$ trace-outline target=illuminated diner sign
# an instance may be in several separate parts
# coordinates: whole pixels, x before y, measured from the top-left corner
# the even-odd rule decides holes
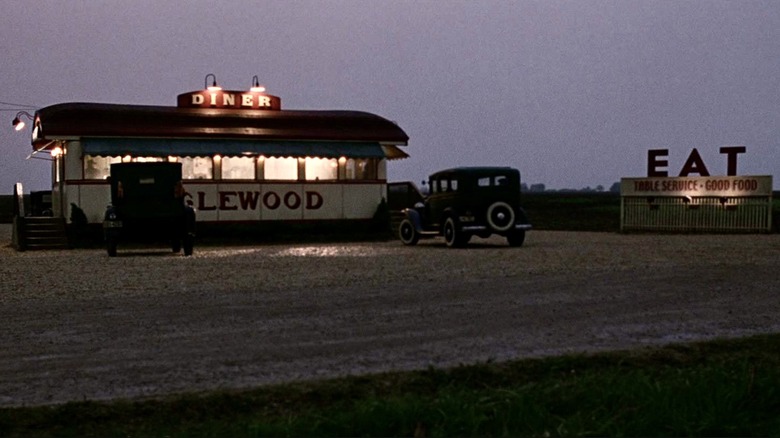
[[[177,98],[177,106],[181,108],[212,108],[235,109],[276,110],[281,110],[281,98],[256,91],[236,91],[217,89],[205,89],[203,90],[180,94]]]
[[[669,155],[669,149],[655,149],[648,151],[647,172],[647,177],[665,177],[669,175],[666,169],[668,162],[665,158]],[[685,162],[679,174],[680,177],[688,176],[694,173],[704,176],[709,176],[710,174],[701,156],[696,148],[693,148]],[[746,146],[725,146],[720,148],[720,153],[726,156],[727,172],[729,176],[737,175],[737,171],[738,155],[746,152]]]
[[[693,148],[684,163],[678,177],[668,177],[667,167],[669,162],[665,159],[669,153],[669,149],[656,149],[648,151],[647,170],[647,178],[621,178],[621,196],[647,196],[718,197],[735,197],[772,196],[772,176],[738,176],[737,166],[739,155],[745,153],[747,149],[745,146],[724,146],[719,149],[720,154],[725,155],[727,176],[710,176],[709,171],[697,149]],[[700,176],[690,176],[696,173]]]
[[[621,196],[649,196],[653,197],[660,196],[719,197],[739,197],[772,196],[772,176],[759,176],[672,177],[621,178]]]

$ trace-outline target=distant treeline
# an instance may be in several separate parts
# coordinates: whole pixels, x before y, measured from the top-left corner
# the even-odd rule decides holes
[[[601,185],[597,185],[595,188],[588,186],[584,188],[576,189],[567,188],[561,189],[548,189],[545,184],[539,183],[531,184],[521,183],[521,189],[524,192],[531,192],[535,193],[542,192],[552,192],[575,193],[594,193],[592,192],[601,193],[606,192],[618,194],[620,193],[620,182],[616,182],[611,185],[609,189],[605,191],[605,187]]]

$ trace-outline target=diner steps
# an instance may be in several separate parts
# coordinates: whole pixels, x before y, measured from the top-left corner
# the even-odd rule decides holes
[[[14,230],[16,234],[14,241],[16,249],[20,251],[33,250],[70,249],[68,238],[66,224],[64,218],[45,217],[29,217],[15,217],[17,223]]]

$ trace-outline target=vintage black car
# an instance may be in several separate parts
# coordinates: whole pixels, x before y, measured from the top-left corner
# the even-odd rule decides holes
[[[526,214],[520,204],[520,174],[518,170],[510,167],[462,167],[436,172],[429,177],[429,195],[413,208],[403,209],[404,216],[399,226],[399,238],[406,245],[416,245],[420,238],[443,236],[448,247],[464,247],[472,236],[487,237],[493,234],[505,236],[510,246],[521,246],[525,239],[525,233],[532,228]]]
[[[186,256],[193,254],[195,223],[195,211],[185,203],[185,193],[182,183],[181,163],[161,162],[112,163],[110,176],[111,190],[111,202],[105,213],[103,225],[104,235],[108,256],[116,256],[119,242],[143,242],[164,240],[170,244],[173,252],[178,253],[183,249]]]

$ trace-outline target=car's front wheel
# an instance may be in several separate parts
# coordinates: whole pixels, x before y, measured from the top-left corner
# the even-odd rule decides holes
[[[464,233],[454,217],[450,216],[446,220],[443,227],[443,233],[447,247],[458,248],[466,246],[470,238],[470,234]]]
[[[399,226],[399,237],[404,245],[417,245],[420,236],[411,220],[407,218],[402,220]]]

